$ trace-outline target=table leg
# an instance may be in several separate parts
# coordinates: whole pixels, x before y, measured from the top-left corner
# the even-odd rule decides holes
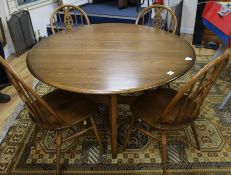
[[[110,115],[111,129],[112,133],[111,140],[112,156],[112,158],[117,158],[117,139],[118,135],[117,120],[118,115],[117,102],[117,95],[113,95],[115,94],[111,95],[110,102]]]
[[[126,8],[127,8],[127,0],[118,0],[118,7],[119,9]]]

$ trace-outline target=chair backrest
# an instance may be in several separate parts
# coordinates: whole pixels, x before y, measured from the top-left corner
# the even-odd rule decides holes
[[[89,25],[90,23],[89,19],[87,15],[80,7],[73,5],[67,4],[63,4],[55,9],[52,14],[50,20],[50,24],[52,32],[55,33],[63,30],[72,31],[72,29],[80,25],[85,25],[83,24]]]
[[[37,93],[22,80],[7,62],[1,57],[0,58],[0,64],[2,65],[11,81],[16,90],[28,109],[31,115],[30,116],[33,121],[37,124],[42,127],[44,126],[45,127],[56,124],[59,125],[63,124],[63,121],[49,106]],[[50,119],[52,120],[48,120],[48,118]],[[54,122],[55,120],[55,123],[51,123]]]
[[[153,4],[155,5],[150,5],[150,6],[142,10],[138,16],[136,20],[136,24],[145,25],[154,27],[159,28],[163,30],[171,32],[175,34],[177,26],[177,19],[174,12],[168,7],[167,7],[163,5],[159,5]]]
[[[162,117],[164,119],[163,123],[173,122],[174,121],[177,125],[177,123],[181,123],[181,121],[186,121],[190,122],[194,120],[198,117],[200,110],[201,106],[202,106],[204,101],[210,90],[213,85],[221,72],[228,62],[230,57],[228,51],[221,55],[221,56],[210,62],[205,66],[190,80],[181,88],[180,88],[178,92],[165,109],[163,114]],[[179,110],[177,112],[175,116],[175,118],[170,117],[170,113],[176,109],[177,109],[177,105]]]

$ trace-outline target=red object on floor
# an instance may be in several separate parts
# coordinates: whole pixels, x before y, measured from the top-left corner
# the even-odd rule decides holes
[[[220,4],[216,2],[210,1],[212,2],[207,2],[207,3],[204,9],[202,17],[203,17],[203,21],[204,25],[212,31],[227,45],[229,45],[230,48],[231,46],[231,12],[229,9],[230,7],[223,6]],[[227,9],[229,10],[224,10]]]
[[[164,4],[163,0],[154,0],[154,4],[164,5],[162,4]]]

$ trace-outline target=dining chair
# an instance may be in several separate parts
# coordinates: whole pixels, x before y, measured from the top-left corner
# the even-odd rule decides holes
[[[229,55],[227,51],[223,55],[214,60],[210,62],[205,66],[190,80],[177,91],[169,88],[159,88],[154,91],[149,91],[144,94],[136,99],[131,105],[131,110],[133,117],[129,125],[128,130],[126,134],[124,144],[124,148],[126,148],[128,144],[130,138],[131,132],[137,120],[143,122],[152,128],[154,128],[161,131],[161,137],[156,137],[149,131],[138,127],[138,130],[148,136],[157,140],[161,143],[162,157],[163,174],[166,175],[167,173],[167,131],[170,131],[182,129],[191,126],[198,150],[200,150],[200,146],[196,129],[195,121],[199,115],[201,107],[206,97],[215,81],[229,60]]]
[[[145,25],[154,27],[167,31],[171,32],[174,34],[175,34],[177,26],[177,19],[174,12],[168,7],[167,6],[154,4],[147,7],[140,12],[136,20],[135,24],[140,25]]]
[[[50,26],[53,34],[60,31],[64,30],[71,31],[78,26],[83,25],[89,25],[90,23],[89,19],[87,15],[80,7],[73,5],[67,4],[63,4],[55,9],[52,14],[50,20]]]
[[[56,131],[55,141],[56,147],[56,174],[60,174],[60,169],[61,147],[62,143],[75,137],[78,137],[83,134],[91,130],[93,131],[96,137],[101,153],[103,150],[103,146],[93,118],[94,113],[96,108],[94,104],[82,95],[61,90],[55,90],[43,96],[39,96],[36,92],[23,81],[6,61],[0,58],[0,63],[5,69],[12,83],[22,100],[25,104],[29,112],[30,119],[35,123],[35,130],[33,135],[35,138],[38,129],[52,130]],[[86,121],[90,122],[84,127],[82,127],[80,131],[76,132],[73,126],[79,126],[83,125]],[[72,134],[66,137],[63,136],[62,132],[67,129],[72,130]]]

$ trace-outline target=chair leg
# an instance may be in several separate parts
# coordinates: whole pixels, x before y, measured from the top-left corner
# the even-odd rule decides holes
[[[58,130],[56,136],[56,175],[59,175],[60,173],[60,166],[61,152],[61,148],[62,140],[61,131]]]
[[[129,125],[129,127],[127,133],[125,137],[125,139],[124,143],[123,148],[126,149],[128,144],[129,138],[130,140],[131,130],[133,129],[135,121],[136,121],[136,117],[134,115]]]
[[[166,136],[167,138],[166,133],[166,131],[162,131],[161,134],[161,142],[162,156],[162,163],[163,171],[163,175],[167,175],[167,141]]]
[[[94,121],[93,117],[90,117],[90,121],[95,135],[100,148],[100,152],[103,153],[104,151],[103,145],[100,138],[96,125]]]
[[[77,132],[72,128],[69,129],[73,132],[73,134]],[[79,136],[75,137],[76,141],[77,143],[79,140]],[[82,128],[82,125],[80,125],[80,132]]]
[[[192,125],[191,123],[191,126],[195,140],[196,141],[197,149],[200,150],[200,146],[198,138],[198,134],[196,130],[196,126],[194,121]]]

